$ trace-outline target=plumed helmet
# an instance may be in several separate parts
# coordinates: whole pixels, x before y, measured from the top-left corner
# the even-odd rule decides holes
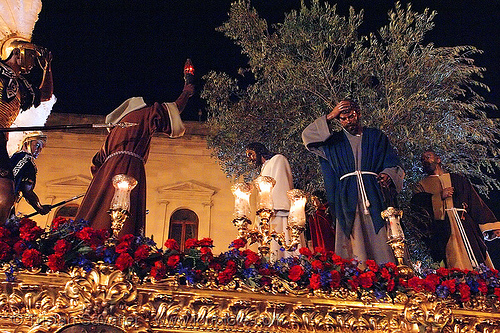
[[[0,0],[0,55],[3,60],[7,59],[15,48],[19,49],[22,62],[21,66],[23,71],[29,70],[33,65],[35,57],[41,54],[43,49],[31,43],[32,32],[42,7],[42,0]]]

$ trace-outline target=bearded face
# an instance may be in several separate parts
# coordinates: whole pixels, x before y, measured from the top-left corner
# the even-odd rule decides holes
[[[262,166],[262,155],[259,153],[253,150],[247,149],[246,151],[246,155],[249,163],[255,167],[258,168]]]
[[[348,132],[353,135],[357,135],[362,133],[362,128],[360,122],[360,117],[359,112],[352,108],[342,112],[339,117],[339,120],[343,128]]]
[[[440,158],[433,152],[428,151],[428,152],[423,153],[421,157],[421,161],[423,169],[423,171],[429,175],[435,174],[435,172],[438,166],[441,162]]]

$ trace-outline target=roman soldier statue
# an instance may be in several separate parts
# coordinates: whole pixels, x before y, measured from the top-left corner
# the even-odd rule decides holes
[[[47,50],[31,43],[32,32],[42,6],[41,0],[0,0],[0,95],[0,128],[10,127],[14,124],[21,126],[17,122],[18,116],[25,119],[23,126],[30,125],[43,125],[47,118],[54,103],[51,66],[52,54]],[[13,176],[9,160],[9,155],[7,151],[7,142],[9,138],[6,133],[0,133],[0,225],[5,223],[15,199]],[[41,82],[38,86],[30,82],[24,77],[38,64],[43,70]],[[33,123],[37,118],[33,114],[44,114],[42,124]]]

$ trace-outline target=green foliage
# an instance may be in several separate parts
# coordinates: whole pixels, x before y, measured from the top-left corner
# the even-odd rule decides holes
[[[363,11],[357,13],[351,8],[346,18],[336,13],[336,6],[316,0],[312,0],[309,6],[303,1],[300,9],[286,14],[283,22],[271,27],[260,17],[248,0],[238,0],[231,5],[228,20],[218,29],[236,43],[248,58],[248,67],[239,71],[242,75],[239,81],[223,73],[210,73],[205,77],[206,83],[202,96],[208,102],[210,132],[208,143],[227,175],[236,178],[243,175],[250,179],[254,176],[250,171],[244,155],[244,146],[251,141],[260,141],[273,151],[281,153],[288,157],[294,174],[295,187],[311,191],[323,185],[316,157],[304,149],[301,139],[301,131],[317,117],[326,113],[341,99],[349,95],[360,103],[364,125],[380,128],[386,133],[397,150],[407,173],[405,189],[406,195],[421,175],[419,157],[422,150],[432,146],[442,157],[448,169],[465,175],[473,180],[482,193],[500,186],[494,175],[500,168],[498,141],[500,130],[498,121],[486,118],[485,109],[497,107],[486,102],[478,91],[489,89],[480,80],[485,69],[475,65],[472,57],[481,51],[472,46],[436,47],[431,44],[424,45],[424,35],[434,27],[433,19],[436,13],[426,10],[422,13],[415,13],[409,4],[405,9],[398,2],[388,14],[389,24],[366,36],[359,36],[358,29],[363,19]]]

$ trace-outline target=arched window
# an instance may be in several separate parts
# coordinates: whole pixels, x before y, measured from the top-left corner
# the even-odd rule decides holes
[[[192,238],[197,238],[198,228],[198,216],[192,211],[188,209],[179,209],[173,213],[170,219],[169,232],[169,239],[175,239],[178,243],[182,252],[185,250],[185,240]]]
[[[71,203],[66,205],[65,205],[58,209],[55,214],[53,218],[62,217],[66,219],[74,219],[78,210],[79,206],[78,204]]]

